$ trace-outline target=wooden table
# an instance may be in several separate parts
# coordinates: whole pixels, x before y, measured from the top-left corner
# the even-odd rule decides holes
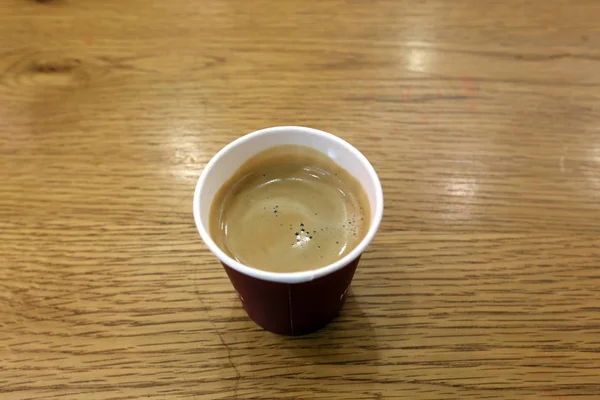
[[[0,0],[0,399],[520,399],[600,399],[600,4],[597,0],[495,1],[203,1],[52,1]],[[241,135],[263,127],[291,124],[315,127],[340,135],[362,150],[378,170],[387,199],[382,229],[363,259],[343,313],[327,328],[305,337],[287,338],[262,331],[246,317],[222,268],[201,241],[192,219],[191,204],[196,180],[209,158],[224,145]]]

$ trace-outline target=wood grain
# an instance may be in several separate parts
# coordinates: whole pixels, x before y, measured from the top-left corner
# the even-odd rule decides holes
[[[0,399],[9,399],[500,399],[598,399],[600,395],[600,95],[600,3],[594,0],[500,1],[241,1],[149,1],[0,0]],[[211,156],[230,140],[256,129],[283,124],[305,125],[337,133],[361,149],[378,169],[386,197],[385,217],[379,234],[362,260],[344,313],[326,329],[305,337],[287,338],[263,332],[247,319],[222,269],[202,243],[192,221],[191,202],[196,179]]]

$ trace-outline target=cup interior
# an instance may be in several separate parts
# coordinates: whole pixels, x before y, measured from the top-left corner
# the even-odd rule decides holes
[[[270,281],[296,283],[313,280],[343,267],[360,255],[375,235],[382,217],[383,207],[383,197],[381,185],[374,169],[365,157],[355,148],[341,138],[325,132],[305,127],[284,126],[265,129],[248,134],[230,143],[217,153],[207,164],[198,181],[194,197],[193,209],[196,225],[202,238],[211,251],[224,263],[244,274]],[[370,205],[371,213],[369,230],[361,242],[349,253],[341,259],[330,265],[314,270],[289,273],[277,273],[260,270],[241,264],[229,256],[219,248],[210,236],[209,225],[210,209],[216,193],[225,182],[234,175],[237,169],[252,156],[271,147],[281,145],[300,145],[310,147],[325,154],[357,179],[364,189]]]

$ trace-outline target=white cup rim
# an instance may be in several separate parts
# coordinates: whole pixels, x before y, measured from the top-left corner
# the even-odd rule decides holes
[[[383,193],[380,181],[374,168],[363,154],[353,146],[344,140],[332,134],[316,129],[298,126],[279,126],[263,129],[247,134],[231,142],[220,150],[207,164],[199,177],[195,190],[193,201],[193,213],[197,229],[202,239],[209,249],[221,262],[245,275],[268,281],[292,284],[306,282],[325,276],[345,267],[362,254],[373,239],[379,227],[383,213]],[[365,168],[375,188],[375,208],[372,212],[371,224],[365,236],[357,246],[342,258],[332,263],[317,269],[298,272],[271,272],[262,270],[245,265],[235,260],[220,249],[214,241],[202,222],[200,208],[200,196],[206,180],[217,162],[221,158],[233,148],[241,146],[258,136],[271,134],[283,130],[293,130],[297,132],[304,132],[324,137],[348,149]]]

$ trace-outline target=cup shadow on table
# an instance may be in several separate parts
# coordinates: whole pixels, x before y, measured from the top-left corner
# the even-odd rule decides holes
[[[371,322],[368,315],[362,310],[359,297],[350,288],[348,297],[339,315],[325,327],[311,334],[287,338],[291,351],[301,353],[308,349],[314,352],[303,356],[316,364],[326,364],[330,362],[337,365],[352,364],[357,364],[370,361],[378,361],[379,353],[377,349],[377,338]]]
[[[256,338],[262,336],[266,346],[265,350],[259,352],[261,358],[267,355],[288,374],[278,384],[292,383],[296,385],[311,385],[324,392],[353,393],[353,398],[370,399],[378,399],[382,395],[376,392],[378,364],[381,356],[378,346],[378,338],[369,317],[360,304],[360,296],[356,296],[350,288],[346,302],[338,316],[325,327],[313,333],[294,337],[277,335],[260,330],[249,318],[245,324],[248,336]],[[254,374],[250,372],[246,377],[252,380]]]

